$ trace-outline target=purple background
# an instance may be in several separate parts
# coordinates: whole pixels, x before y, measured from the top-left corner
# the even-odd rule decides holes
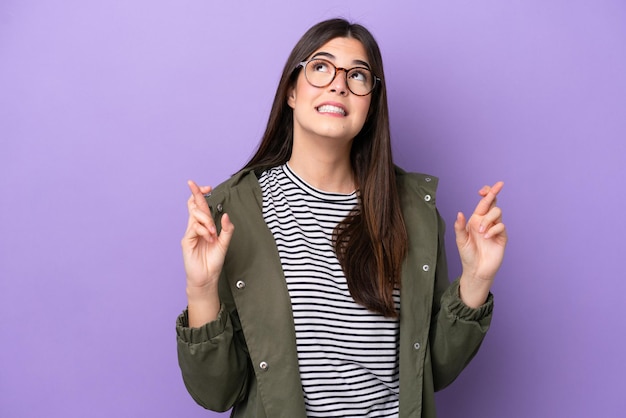
[[[500,199],[510,236],[507,257],[494,286],[497,308],[492,328],[477,358],[451,387],[436,396],[442,417],[624,417],[626,361],[623,354],[626,337],[622,306],[626,293],[624,266],[626,146],[626,3],[622,0],[331,1],[302,2],[66,0],[60,1],[0,0],[0,417],[218,417],[194,404],[182,385],[176,357],[174,319],[185,305],[184,279],[179,244],[186,222],[187,178],[216,185],[248,160],[262,132],[283,63],[296,41],[309,26],[327,17],[343,16],[367,24],[379,41],[385,59],[396,161],[407,169],[431,173],[441,177],[438,205],[449,226],[448,243],[452,275],[460,273],[451,227],[456,211],[472,211],[480,186],[502,179],[507,183]]]

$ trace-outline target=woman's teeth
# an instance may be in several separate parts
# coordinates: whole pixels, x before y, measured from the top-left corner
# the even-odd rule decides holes
[[[323,113],[333,113],[340,114],[345,116],[345,110],[339,107],[330,105],[322,105],[317,108],[318,112]]]

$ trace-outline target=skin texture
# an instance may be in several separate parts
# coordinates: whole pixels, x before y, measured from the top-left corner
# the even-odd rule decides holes
[[[371,101],[371,96],[356,96],[348,90],[344,73],[340,71],[329,86],[321,88],[310,86],[301,70],[294,86],[289,91],[285,99],[294,112],[294,124],[293,151],[288,164],[299,176],[316,188],[330,192],[351,193],[355,188],[354,174],[350,162],[350,150],[353,140],[364,124]],[[191,195],[187,203],[189,214],[188,225],[181,242],[187,281],[189,327],[198,327],[216,319],[220,306],[217,283],[228,247],[235,228],[226,213],[222,217],[222,229],[219,236],[203,195],[211,190],[211,186],[199,186],[192,181],[188,181]],[[501,181],[491,186],[484,186],[479,192],[480,199],[469,219],[459,212],[454,227],[463,270],[460,282],[460,297],[467,306],[477,308],[486,301],[496,273],[501,265],[507,240],[506,228],[502,222],[502,211],[496,204],[498,195],[504,186]],[[338,67],[349,68],[367,63],[367,55],[361,43],[352,38],[336,38],[321,46],[311,57],[321,53]],[[319,111],[319,105],[330,104],[345,109],[345,114]]]
[[[190,180],[188,184],[192,194],[187,203],[189,214],[187,229],[181,242],[184,264],[187,280],[187,289],[189,320],[189,327],[198,327],[217,318],[220,306],[218,291],[218,281],[228,247],[235,228],[226,213],[222,218],[222,230],[218,237],[217,231],[204,195],[212,190],[210,186],[200,187]]]
[[[497,196],[503,188],[504,182],[498,182],[492,186],[484,186],[478,193],[482,197],[468,221],[460,211],[454,225],[457,245],[463,268],[463,272],[460,281],[460,297],[467,306],[475,308],[483,304],[486,300],[497,271],[502,263],[505,247],[508,239],[505,227],[502,221],[502,210],[496,206]]]
[[[294,87],[289,91],[287,102],[293,110],[294,120],[294,133],[293,150],[289,163],[290,167],[312,186],[331,192],[350,193],[355,190],[350,157],[351,142],[364,125],[371,101],[371,96],[357,96],[351,93],[347,86],[345,72],[339,71],[329,86],[321,88],[311,86],[306,80],[304,71],[301,71]],[[322,57],[329,60],[338,67],[350,68],[368,61],[366,52],[361,43],[353,38],[335,38],[316,50],[310,57]],[[329,104],[344,109],[345,115],[330,112],[319,112],[319,106]]]

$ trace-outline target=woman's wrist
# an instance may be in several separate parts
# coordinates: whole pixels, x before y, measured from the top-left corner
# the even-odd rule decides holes
[[[188,302],[188,318],[190,327],[199,327],[216,319],[218,315],[220,307],[220,301],[216,285],[203,287],[191,286],[188,285],[186,290]]]
[[[493,280],[473,279],[465,275],[462,275],[459,281],[459,296],[464,304],[469,307],[476,309],[483,305],[487,300]]]

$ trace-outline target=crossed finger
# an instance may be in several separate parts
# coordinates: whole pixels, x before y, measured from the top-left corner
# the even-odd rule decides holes
[[[192,193],[187,202],[189,215],[187,231],[193,231],[198,235],[204,237],[209,243],[213,240],[216,233],[216,227],[210,215],[210,210],[205,198],[205,194],[211,192],[211,186],[205,186],[201,187],[191,180],[187,182]]]
[[[496,207],[497,196],[503,187],[504,183],[500,180],[491,187],[485,185],[479,192],[479,194],[484,197],[479,201],[474,211],[474,214],[480,216],[484,216],[491,210]]]
[[[208,205],[205,198],[205,194],[210,193],[212,187],[208,186],[204,186],[200,187],[193,181],[189,179],[188,184],[192,194],[192,198],[197,208],[198,208],[206,213],[210,213]]]

